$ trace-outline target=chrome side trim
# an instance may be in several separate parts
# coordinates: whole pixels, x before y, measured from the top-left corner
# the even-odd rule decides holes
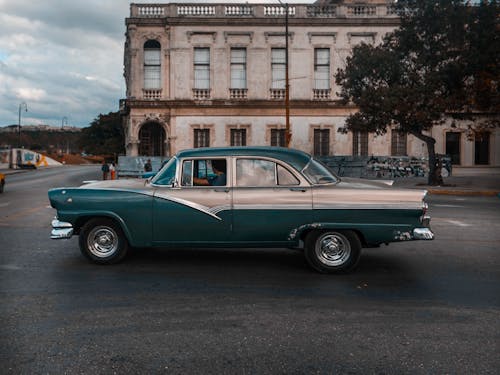
[[[60,221],[56,219],[53,219],[51,225],[52,223],[51,239],[70,239],[73,234],[74,230],[71,223],[65,222]]]
[[[155,195],[156,198],[160,198],[161,199],[170,201],[192,208],[208,215],[218,220],[222,220],[220,217],[215,214],[226,209],[217,210],[218,207],[216,207],[210,208],[202,205],[195,202],[188,201],[180,198],[169,196],[165,196]],[[222,207],[226,207],[228,206],[224,206]]]
[[[434,233],[428,228],[415,228],[413,231],[413,238],[416,240],[433,240],[434,238]]]

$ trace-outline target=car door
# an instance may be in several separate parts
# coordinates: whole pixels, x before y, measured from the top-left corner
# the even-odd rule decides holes
[[[206,178],[213,180],[214,171],[211,167],[212,160],[217,159],[227,164],[226,158],[193,158],[179,161],[178,181],[171,187],[158,187],[156,191],[153,206],[153,238],[154,244],[163,246],[174,245],[210,246],[229,243],[231,237],[232,215],[231,211],[232,201],[232,190],[229,182],[231,174],[230,167],[226,168],[227,180],[226,184],[222,186],[202,186],[194,184],[196,179]]]
[[[281,162],[271,159],[258,157],[236,157],[233,161],[233,168],[235,172],[233,178],[233,238],[235,242],[254,244],[266,244],[274,246],[281,244],[285,246],[292,241],[290,237],[291,232],[302,225],[310,223],[312,204],[312,195],[310,185],[292,168]]]

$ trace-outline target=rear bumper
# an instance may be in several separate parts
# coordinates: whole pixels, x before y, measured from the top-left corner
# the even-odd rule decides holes
[[[431,230],[430,228],[415,228],[413,231],[413,239],[418,240],[433,240],[434,238],[434,234]]]
[[[53,221],[52,219],[52,224],[51,239],[70,239],[73,234],[74,230],[71,223],[63,222],[56,219],[54,219]]]

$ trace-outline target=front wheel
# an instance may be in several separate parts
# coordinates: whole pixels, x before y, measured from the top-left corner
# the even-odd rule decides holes
[[[83,255],[92,262],[100,264],[111,264],[116,263],[122,260],[128,251],[128,242],[120,226],[113,220],[105,218],[96,218],[87,222],[80,231],[79,240],[80,249]]]
[[[360,258],[361,252],[361,243],[359,238],[355,232],[348,230],[325,230],[321,231],[314,231],[308,234],[305,241],[305,255],[307,260],[311,267],[320,272],[325,273],[334,273],[347,272],[355,268]]]

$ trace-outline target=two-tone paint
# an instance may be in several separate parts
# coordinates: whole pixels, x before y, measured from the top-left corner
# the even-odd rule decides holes
[[[154,177],[148,181],[136,179],[94,182],[75,188],[59,188],[48,191],[51,204],[57,211],[57,219],[53,224],[53,238],[67,238],[79,233],[80,228],[90,219],[98,217],[111,218],[120,225],[130,245],[136,247],[170,246],[209,247],[298,247],[310,230],[325,229],[355,230],[364,246],[376,246],[382,243],[433,238],[425,212],[425,191],[395,189],[382,183],[356,179],[338,179],[334,182],[325,184],[314,184],[303,172],[311,158],[308,154],[294,150],[260,147],[245,147],[240,148],[218,148],[187,150],[179,153]],[[292,186],[260,186],[238,187],[235,174],[236,162],[240,158],[256,158],[272,161],[284,167],[296,177],[300,184]],[[182,160],[224,158],[227,162],[227,186],[180,186]],[[160,177],[169,167],[171,176],[167,179]]]

